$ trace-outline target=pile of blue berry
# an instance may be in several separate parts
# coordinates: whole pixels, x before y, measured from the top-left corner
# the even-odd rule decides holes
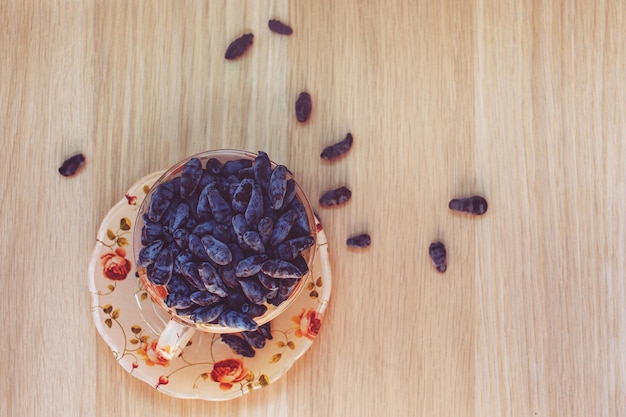
[[[156,186],[148,197],[148,209],[143,215],[144,224],[141,235],[142,248],[137,256],[137,266],[145,269],[148,278],[153,284],[164,286],[168,293],[163,302],[181,316],[185,316],[198,323],[216,324],[245,331],[256,331],[258,326],[254,318],[263,315],[270,305],[277,306],[287,300],[309,269],[303,253],[315,244],[304,204],[296,193],[296,184],[283,164],[273,167],[267,153],[259,152],[254,160],[243,158],[222,162],[214,158],[208,159],[204,167],[201,159],[191,158],[183,167],[180,176]]]

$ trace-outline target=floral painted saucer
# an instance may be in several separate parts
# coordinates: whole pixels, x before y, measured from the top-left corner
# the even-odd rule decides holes
[[[132,255],[133,225],[140,205],[150,187],[163,172],[156,172],[137,182],[105,217],[97,235],[97,241],[89,267],[89,286],[92,297],[92,312],[97,330],[110,348],[116,361],[133,376],[174,397],[218,401],[232,399],[269,384],[281,377],[307,351],[317,336],[331,294],[331,277],[327,241],[321,224],[317,221],[317,256],[310,273],[306,277],[305,289],[287,310],[271,322],[272,337],[262,349],[256,349],[253,357],[243,357],[222,342],[219,335],[196,332],[181,356],[166,362],[156,355],[154,349],[159,336],[170,317],[152,302],[136,275]]]

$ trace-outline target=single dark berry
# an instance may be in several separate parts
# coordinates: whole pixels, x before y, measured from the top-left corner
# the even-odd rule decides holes
[[[481,196],[476,195],[469,197],[465,198],[453,199],[449,202],[449,208],[456,211],[464,212],[476,215],[482,215],[487,212],[488,204],[486,200]]]
[[[348,238],[346,242],[347,246],[355,248],[365,248],[371,245],[371,238],[369,234],[358,234],[360,235],[353,236],[349,238]]]
[[[227,49],[225,53],[225,59],[229,60],[233,60],[243,55],[249,48],[253,43],[254,34],[249,33],[245,34],[231,42]]]
[[[442,242],[433,242],[429,247],[429,255],[435,268],[442,273],[446,271],[447,267],[447,258],[446,249]]]
[[[295,106],[296,117],[298,121],[302,123],[306,122],[309,118],[312,110],[312,100],[310,94],[307,92],[301,92],[298,97]]]
[[[288,25],[278,20],[274,19],[270,20],[269,19],[268,25],[269,29],[274,33],[284,35],[290,35],[293,33],[293,29]]]
[[[79,154],[74,155],[64,161],[58,171],[63,176],[67,177],[75,175],[85,163],[85,158],[83,154],[79,153]]]
[[[320,205],[325,206],[331,206],[340,205],[346,203],[350,199],[352,194],[350,190],[347,187],[343,186],[333,190],[326,191],[319,199]]]
[[[331,160],[335,159],[341,156],[349,151],[352,146],[353,142],[353,137],[351,133],[348,133],[343,140],[331,145],[325,147],[320,156],[322,159]]]

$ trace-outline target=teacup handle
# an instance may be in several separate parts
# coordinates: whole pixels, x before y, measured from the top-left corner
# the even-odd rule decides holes
[[[195,332],[194,328],[180,323],[174,320],[170,320],[159,337],[155,351],[158,356],[163,359],[169,361],[179,356]]]

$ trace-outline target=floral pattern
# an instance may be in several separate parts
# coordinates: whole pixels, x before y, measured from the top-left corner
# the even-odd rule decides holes
[[[126,258],[126,251],[125,246],[129,246],[129,241],[126,235],[130,234],[132,223],[128,217],[122,217],[117,224],[117,231],[107,227],[105,236],[97,239],[98,243],[103,246],[111,250],[100,255],[100,262],[102,269],[102,273],[105,278],[115,281],[120,281],[126,279],[132,268],[132,264],[130,260]],[[116,287],[109,285],[106,287],[112,292]]]
[[[301,314],[292,318],[292,320],[296,326],[295,335],[298,337],[305,337],[313,341],[317,336],[319,332],[321,325],[322,319],[322,315],[312,308],[307,311],[303,308]]]
[[[230,390],[234,384],[245,380],[248,375],[249,371],[245,369],[243,359],[235,358],[224,359],[213,364],[213,368],[210,374],[212,381],[219,383],[220,389],[225,390]]]
[[[156,345],[159,333],[168,317],[148,296],[140,280],[136,279],[136,271],[129,257],[132,247],[133,225],[139,205],[160,173],[154,173],[133,186],[124,197],[106,216],[98,233],[97,242],[89,269],[93,316],[97,329],[112,351],[114,359],[132,375],[148,383],[160,391],[176,397],[222,400],[236,397],[266,386],[280,377],[311,345],[319,333],[330,295],[331,281],[326,239],[322,227],[318,222],[318,255],[305,284],[306,289],[284,314],[272,321],[272,341],[256,351],[254,358],[242,357],[224,343],[218,335],[196,332],[180,356],[169,361],[157,354]]]
[[[125,196],[126,200],[127,198],[127,203],[132,206],[137,206],[137,196],[133,195],[131,195],[128,193],[126,193]]]
[[[103,268],[103,275],[107,278],[111,280],[117,281],[125,279],[129,273],[132,267],[132,263],[126,258],[126,251],[123,247],[119,247],[114,251],[103,254],[100,258],[101,264]]]
[[[137,354],[142,358],[147,366],[154,366],[156,365],[165,367],[169,366],[170,362],[167,358],[163,358],[157,351],[157,344],[158,340],[154,340],[150,342],[142,342],[141,348],[137,350]],[[169,353],[169,346],[166,346],[164,350]]]

